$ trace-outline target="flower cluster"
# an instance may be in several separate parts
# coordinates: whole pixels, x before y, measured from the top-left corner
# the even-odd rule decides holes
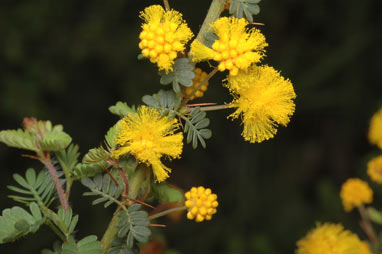
[[[207,77],[207,73],[202,71],[203,70],[199,68],[195,68],[194,70],[195,76],[193,80],[193,85],[185,89],[185,97],[188,97],[201,82]],[[194,94],[194,95],[189,98],[191,100],[198,98],[203,96],[205,91],[207,90],[209,84],[207,80]]]
[[[379,184],[382,184],[382,155],[378,156],[369,161],[367,165],[367,173],[371,179],[375,182]]]
[[[249,24],[244,18],[240,19],[233,17],[222,17],[215,22],[212,27],[219,39],[214,42],[212,46],[212,49],[207,47],[198,40],[194,40],[191,46],[190,54],[195,62],[211,59],[219,62],[218,67],[220,71],[229,70],[231,75],[237,75],[240,70],[246,70],[251,64],[259,62],[263,57],[265,53],[264,49],[267,45],[264,35],[257,29],[253,28],[249,30],[245,27]]]
[[[372,190],[366,182],[358,178],[349,178],[342,186],[340,196],[342,200],[343,205],[346,212],[350,212],[354,208],[358,207],[364,204],[368,204],[372,202],[373,196],[373,192]]]
[[[381,149],[382,149],[382,109],[381,109],[375,113],[372,117],[370,121],[370,126],[368,136],[370,143],[376,145]]]
[[[217,199],[217,195],[212,193],[211,189],[200,186],[201,187],[194,187],[189,191],[185,193],[185,199],[186,197],[185,205],[188,209],[187,218],[191,220],[195,219],[196,222],[201,222],[205,220],[211,220],[212,215],[216,213],[216,208],[218,205]]]
[[[297,247],[296,254],[371,254],[371,251],[367,243],[360,240],[357,235],[348,230],[345,230],[342,225],[338,224],[328,223],[319,224],[303,238],[297,242]]]
[[[169,158],[179,158],[182,152],[183,142],[183,137],[182,133],[175,133],[179,128],[179,124],[176,119],[169,120],[167,116],[161,116],[159,110],[145,106],[141,106],[136,113],[129,114],[122,119],[118,124],[118,128],[119,130],[116,142],[119,146],[113,153],[113,155],[116,159],[125,154],[133,154],[139,161],[152,166],[155,177],[158,182],[162,182],[169,177],[168,173],[172,170],[161,163],[161,158],[164,154]]]
[[[140,41],[139,46],[142,51],[143,56],[149,58],[151,62],[156,63],[160,70],[164,70],[167,72],[172,70],[172,66],[179,52],[185,51],[185,44],[192,38],[193,34],[184,21],[183,21],[181,13],[174,10],[165,11],[160,5],[154,5],[146,8],[140,15],[145,22],[142,26],[143,31],[139,34]]]

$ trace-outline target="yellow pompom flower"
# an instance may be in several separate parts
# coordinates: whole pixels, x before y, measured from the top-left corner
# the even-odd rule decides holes
[[[196,222],[201,222],[205,220],[211,220],[213,214],[215,214],[217,210],[216,209],[218,205],[217,199],[217,195],[212,193],[211,189],[200,186],[201,187],[192,187],[191,190],[185,193],[185,199],[186,197],[185,205],[188,209],[187,218],[191,220],[195,219]]]
[[[372,252],[369,245],[366,241],[361,241],[361,254],[372,254]]]
[[[263,34],[257,29],[253,28],[249,30],[245,27],[249,24],[244,18],[238,19],[235,17],[221,17],[211,25],[218,38],[213,44],[211,49],[204,45],[199,40],[194,40],[191,46],[190,54],[192,57],[193,61],[197,62],[212,59],[220,63],[218,66],[219,71],[229,70],[231,75],[237,75],[240,70],[246,70],[251,64],[259,62],[265,54],[264,48],[268,45]]]
[[[382,184],[382,156],[376,156],[378,157],[374,158],[368,162],[367,167],[367,173],[371,179],[375,182],[379,184]]]
[[[140,16],[145,22],[142,26],[143,31],[139,35],[140,40],[139,47],[141,49],[143,56],[150,59],[150,61],[157,64],[160,70],[170,71],[174,70],[172,66],[177,56],[177,53],[185,50],[185,45],[193,36],[193,34],[185,22],[182,18],[182,14],[174,10],[165,11],[159,4],[147,7],[142,13],[141,11]]]
[[[205,72],[204,72],[199,68],[195,68],[194,70],[195,76],[193,80],[193,85],[185,89],[185,95],[186,97],[191,94],[194,89],[206,78],[208,74]],[[205,91],[207,90],[209,83],[207,82],[200,87],[190,99],[191,100],[198,98],[203,96]]]
[[[290,120],[290,116],[294,113],[295,107],[293,100],[296,96],[292,84],[289,79],[284,79],[274,68],[267,66],[253,66],[245,72],[243,71],[236,76],[229,75],[227,86],[234,96],[234,100],[230,105],[237,108],[235,112],[228,117],[236,119],[241,115],[242,120],[244,125],[244,129],[242,135],[246,141],[253,143],[259,142],[273,138],[277,131],[276,127],[279,124],[286,126]]]
[[[350,212],[352,209],[360,206],[364,204],[368,204],[372,202],[373,196],[373,192],[371,188],[369,187],[368,183],[358,178],[350,178],[342,185],[340,195],[344,208],[346,212]]]
[[[369,133],[368,134],[369,142],[372,144],[377,145],[381,150],[382,148],[382,109],[381,109],[375,113],[372,117],[370,121]]]
[[[342,225],[338,224],[328,223],[319,224],[304,237],[297,242],[297,247],[296,254],[366,254],[365,249],[364,243],[359,239],[357,235],[348,230],[345,230]]]
[[[144,106],[138,108],[137,113],[133,113],[126,116],[118,123],[118,136],[116,140],[118,147],[113,153],[113,157],[118,158],[125,154],[131,154],[136,157],[137,160],[147,165],[151,165],[157,181],[161,182],[169,177],[168,173],[172,170],[161,163],[161,157],[165,156],[169,158],[179,158],[183,147],[183,134],[174,132],[179,129],[179,124],[176,119],[169,120],[167,116],[160,116],[160,110]]]

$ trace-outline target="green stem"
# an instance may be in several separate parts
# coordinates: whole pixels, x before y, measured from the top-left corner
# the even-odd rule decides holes
[[[186,97],[184,102],[182,103],[186,104],[193,95],[207,82],[208,82],[211,77],[217,73],[218,69],[217,67],[207,75],[205,79],[196,86],[190,94]]]
[[[118,217],[119,207],[114,214],[108,226],[108,227],[103,236],[101,242],[103,246],[104,253],[111,247],[111,243],[117,233],[118,233],[119,229],[117,226],[118,221]]]
[[[359,211],[361,218],[362,219],[360,224],[362,228],[368,237],[372,245],[376,244],[377,240],[377,238],[370,220],[367,212],[364,206],[362,205],[361,205],[357,207]]]
[[[46,225],[48,225],[55,234],[59,236],[62,241],[65,242],[67,239],[65,235],[49,220],[46,221]]]
[[[131,199],[135,199],[138,195],[145,177],[145,172],[146,166],[142,165],[141,165],[136,168],[136,169],[134,174],[129,181],[129,190],[128,197]],[[119,207],[115,213],[104,234],[101,241],[103,245],[104,254],[111,247],[111,243],[115,236],[118,232],[119,228],[117,227],[118,219],[118,214],[120,207]],[[132,205],[134,202],[130,200],[129,199],[128,204],[128,205]],[[123,209],[127,209],[123,206],[122,202],[121,204],[119,204],[122,208]]]
[[[209,32],[211,29],[211,24],[215,22],[220,16],[220,15],[225,3],[225,0],[213,0],[209,9],[206,17],[198,34],[196,38],[198,40],[202,43],[204,44],[206,41],[205,34]]]
[[[152,220],[163,216],[169,214],[173,212],[185,210],[187,209],[186,206],[181,206],[183,207],[177,207],[166,210],[152,215],[147,218],[150,220]]]

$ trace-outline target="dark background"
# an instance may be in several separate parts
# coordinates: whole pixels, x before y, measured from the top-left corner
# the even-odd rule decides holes
[[[328,1],[303,1],[299,0],[267,1],[260,2],[261,12],[254,20],[266,24],[261,28],[269,44],[264,62],[275,67],[292,80],[297,95],[296,111],[287,128],[281,128],[274,139],[258,144],[246,143],[240,135],[242,128],[238,120],[233,122],[225,118],[231,112],[223,111],[209,113],[213,137],[207,143],[207,149],[192,150],[188,144],[184,150],[183,158],[172,163],[173,172],[169,181],[185,189],[200,185],[209,186],[218,194],[220,205],[212,221],[198,224],[183,217],[179,223],[164,221],[168,226],[165,230],[169,247],[184,253],[253,253],[264,254],[293,253],[296,241],[319,221],[340,222],[366,239],[358,225],[359,215],[355,212],[347,214],[343,211],[338,194],[342,183],[349,177],[359,176],[366,179],[365,164],[378,150],[367,143],[367,131],[370,117],[382,104],[381,5],[379,1]],[[140,98],[145,94],[152,94],[161,88],[156,66],[147,61],[138,61],[138,37],[141,21],[137,14],[147,6],[162,1],[132,0],[55,1],[43,0],[25,1],[1,0],[0,6],[0,129],[14,129],[20,127],[23,117],[30,116],[62,124],[84,154],[88,149],[100,145],[104,134],[118,119],[108,112],[108,107],[120,99],[131,105],[141,103]],[[102,235],[114,210],[90,205],[90,199],[80,196],[85,189],[77,183],[74,187],[72,206],[80,216],[77,238],[92,234]],[[0,209],[10,207],[16,204],[5,197],[11,193],[5,186],[12,182],[12,172],[23,173],[30,166],[40,169],[40,165],[26,158],[20,158],[20,151],[0,144]],[[38,233],[0,247],[0,253],[38,253],[43,248],[49,247],[56,237],[44,226]],[[170,1],[170,5],[182,13],[195,34],[208,9],[210,1]],[[228,103],[231,99],[226,89],[221,86],[222,75],[213,78],[207,94],[200,102]],[[375,199],[380,201],[381,186],[372,185],[376,193]]]

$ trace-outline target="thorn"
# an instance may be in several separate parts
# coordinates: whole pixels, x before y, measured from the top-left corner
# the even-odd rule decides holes
[[[116,180],[110,172],[104,165],[100,164],[107,173],[111,178],[116,185],[117,186],[119,186],[118,182]]]
[[[40,157],[32,155],[25,154],[21,154],[22,157],[30,158],[33,159],[40,160]]]
[[[154,227],[168,227],[166,225],[160,224],[149,224],[149,226]]]
[[[266,24],[263,23],[253,22],[248,23],[252,25],[258,25],[263,26]]]
[[[198,103],[196,104],[188,104],[185,106],[190,107],[205,106],[215,105],[218,103]]]

